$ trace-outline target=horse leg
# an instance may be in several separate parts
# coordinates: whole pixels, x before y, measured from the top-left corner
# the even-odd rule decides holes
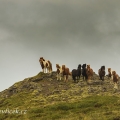
[[[57,75],[57,81],[58,79],[58,73]]]
[[[66,82],[68,82],[68,75],[66,75]]]
[[[78,82],[78,76],[76,76],[76,82]]]
[[[59,75],[60,81],[62,77],[60,73],[60,77]]]
[[[45,73],[47,73],[47,68],[45,68]]]
[[[66,75],[64,75],[64,82],[66,82]]]
[[[88,77],[89,76],[85,76],[85,80],[87,81]]]
[[[78,80],[80,80],[80,74],[78,77]]]
[[[83,82],[84,80],[84,74],[83,76]]]
[[[78,83],[80,78],[78,74],[77,79],[77,81]]]
[[[43,68],[43,73],[45,73],[45,68]]]
[[[74,80],[75,83],[75,77],[76,76],[72,75],[72,79]]]
[[[103,82],[104,80],[104,75],[103,77]]]
[[[49,66],[49,73],[51,73],[51,70]]]
[[[46,73],[49,73],[49,68],[46,68]]]

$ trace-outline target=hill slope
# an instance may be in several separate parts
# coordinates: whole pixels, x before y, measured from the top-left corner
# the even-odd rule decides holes
[[[56,72],[52,72],[52,74],[45,74],[41,72],[35,76],[28,78],[27,78],[22,81],[16,83],[7,89],[1,92],[0,93],[0,120],[34,120],[67,120],[71,120],[75,119],[77,120],[81,119],[90,120],[108,120],[106,119],[113,120],[119,120],[120,118],[120,111],[119,113],[120,106],[119,108],[120,102],[119,98],[120,96],[120,91],[114,92],[113,89],[113,84],[110,84],[110,83],[106,76],[104,82],[100,81],[98,76],[94,73],[94,80],[91,81],[90,85],[88,85],[84,80],[83,82],[82,77],[78,83],[73,83],[73,81],[70,76],[69,78],[69,82],[64,84],[63,80],[59,81],[56,80]]]

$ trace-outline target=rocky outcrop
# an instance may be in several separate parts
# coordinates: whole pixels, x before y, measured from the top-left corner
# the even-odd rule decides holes
[[[87,92],[89,94],[93,93],[98,94],[102,92],[108,92],[113,91],[113,84],[110,83],[110,79],[109,81],[106,75],[104,81],[99,80],[99,76],[98,75],[94,73],[93,79],[88,82],[87,82],[81,78],[80,79],[78,83],[74,83],[71,76],[69,76],[69,80],[68,83],[66,83],[62,80],[57,81],[56,77],[57,73],[55,71],[51,73],[45,73],[41,72],[36,75],[36,76],[24,79],[24,80],[17,83],[16,83],[7,89],[1,92],[0,91],[0,96],[5,98],[8,97],[12,96],[13,94],[17,94],[17,93],[25,91],[31,93],[34,91],[35,95],[44,94],[42,95],[47,96],[55,94],[60,94],[64,91],[69,93],[68,91],[72,90],[72,95],[76,95],[80,90],[80,94],[84,94],[82,93]],[[87,90],[86,88],[87,86]],[[70,93],[71,95],[71,92]]]

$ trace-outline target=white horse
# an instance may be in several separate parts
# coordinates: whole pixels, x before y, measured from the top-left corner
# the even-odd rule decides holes
[[[39,61],[43,71],[43,73],[51,73],[52,71],[52,65],[50,61],[48,60],[46,60],[42,57],[40,57]]]

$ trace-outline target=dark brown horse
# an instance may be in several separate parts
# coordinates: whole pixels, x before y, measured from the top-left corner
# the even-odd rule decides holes
[[[100,79],[100,80],[104,81],[105,73],[105,66],[101,66],[101,67],[98,71],[98,72]]]
[[[81,64],[79,64],[77,69],[73,69],[72,72],[72,77],[75,83],[76,81],[77,80],[77,83],[80,78],[81,74]],[[76,78],[77,78],[78,79],[76,79]]]
[[[83,64],[82,67],[82,71],[83,81],[84,79],[87,80],[86,68],[86,64]]]

